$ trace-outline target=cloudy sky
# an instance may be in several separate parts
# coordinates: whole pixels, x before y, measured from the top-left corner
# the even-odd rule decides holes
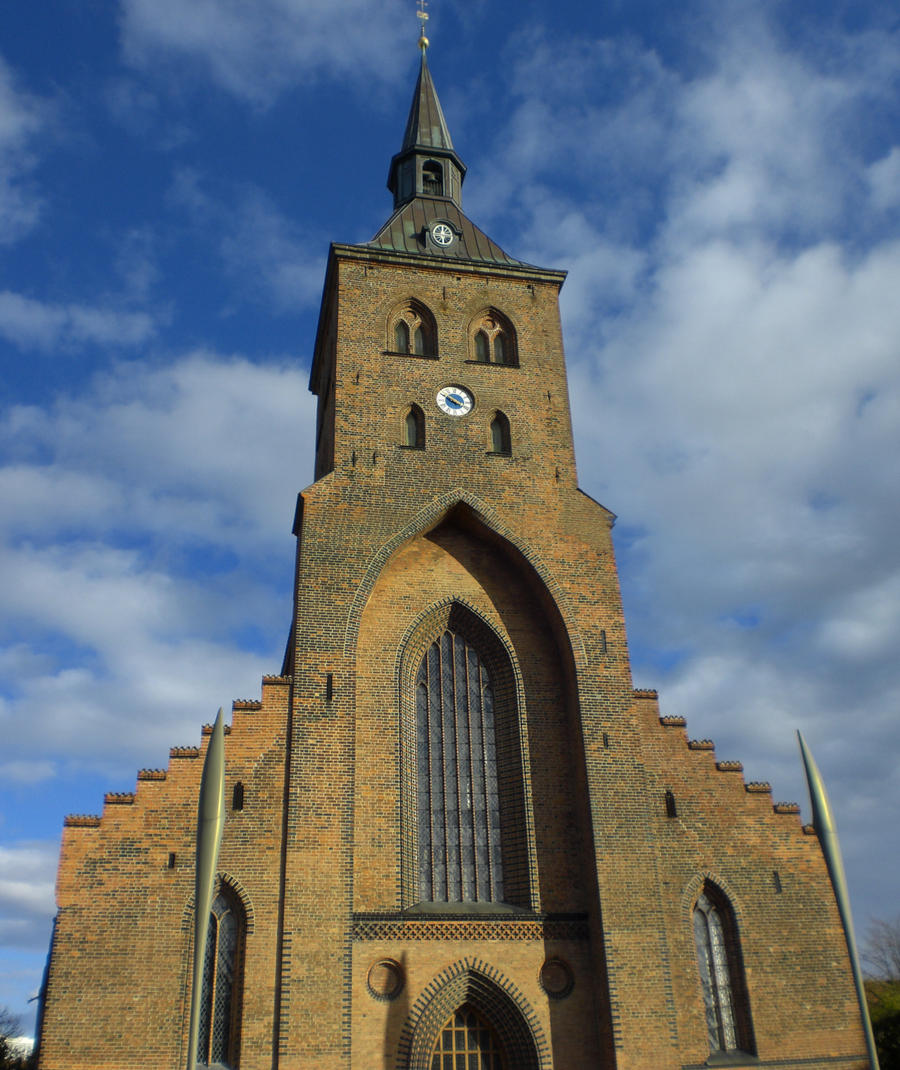
[[[837,814],[858,924],[897,915],[900,661],[900,19],[882,2],[608,0],[598,6],[566,0],[432,0],[430,63],[458,151],[469,167],[463,206],[512,256],[570,272],[562,297],[581,487],[613,510],[636,685],[660,689],[663,712],[687,716],[690,736],[714,738],[720,759],[743,759],[747,778],[772,781],[776,799],[801,801],[809,815],[793,731],[802,729],[819,762]],[[0,8],[0,1002],[21,1013],[38,986],[49,935],[59,831],[66,812],[99,813],[104,791],[132,789],[137,768],[165,766],[170,745],[197,743],[200,725],[236,697],[258,697],[260,674],[279,670],[289,622],[294,495],[312,480],[313,401],[306,387],[328,241],[366,242],[390,213],[386,167],[401,139],[417,68],[415,3],[408,0],[49,0]]]

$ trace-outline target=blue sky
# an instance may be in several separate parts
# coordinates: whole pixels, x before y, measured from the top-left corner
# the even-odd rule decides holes
[[[838,818],[857,921],[895,916],[900,869],[897,828],[900,590],[900,18],[883,4],[728,2],[533,3],[433,0],[429,60],[457,149],[468,166],[465,211],[516,258],[570,270],[562,300],[581,487],[613,510],[636,685],[660,689],[662,712],[686,715],[691,737],[715,739],[719,758],[744,760],[746,779],[772,780],[776,798],[806,802],[793,730],[802,729],[824,774]],[[368,241],[391,211],[386,168],[402,137],[417,66],[415,5],[409,0],[108,0],[50,0],[0,9],[0,783],[0,1002],[21,1013],[38,985],[49,935],[58,840],[64,813],[99,812],[105,790],[131,790],[137,768],[165,766],[169,746],[193,743],[218,706],[258,695],[260,675],[278,670],[289,623],[294,495],[311,480],[314,404],[306,386],[328,241]]]

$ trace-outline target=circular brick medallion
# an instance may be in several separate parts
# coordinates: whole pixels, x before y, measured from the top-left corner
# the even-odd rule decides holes
[[[574,979],[571,968],[565,961],[559,958],[549,958],[544,962],[539,975],[539,981],[543,990],[550,998],[559,1000],[569,995],[574,986]]]
[[[377,960],[370,967],[367,976],[367,987],[370,994],[374,999],[381,1001],[391,1001],[399,995],[404,986],[404,975],[402,966],[394,960],[385,958]]]

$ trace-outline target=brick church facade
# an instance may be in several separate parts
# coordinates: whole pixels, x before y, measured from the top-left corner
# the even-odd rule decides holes
[[[293,622],[282,672],[262,680],[261,700],[235,702],[226,747],[228,809],[209,930],[200,1043],[201,1062],[242,1070],[680,1070],[711,1065],[799,1070],[863,1070],[869,1065],[842,930],[818,840],[793,806],[773,805],[768,783],[745,783],[739,762],[718,761],[711,741],[689,739],[683,718],[661,715],[656,693],[633,688],[611,533],[614,516],[577,487],[558,298],[565,274],[513,260],[462,213],[460,192],[465,169],[452,144],[424,54],[401,150],[390,163],[395,212],[370,243],[331,247],[311,377],[318,400],[315,482],[299,495],[294,530],[298,544]],[[66,818],[57,889],[59,910],[45,988],[39,1058],[41,1070],[165,1070],[186,1065],[197,797],[208,727],[199,747],[174,747],[167,770],[141,770],[134,793],[107,795],[102,816]]]

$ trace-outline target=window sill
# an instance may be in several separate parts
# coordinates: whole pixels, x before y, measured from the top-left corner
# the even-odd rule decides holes
[[[492,457],[496,457],[511,458],[512,455],[511,451],[492,451],[486,451],[486,456]]]
[[[425,452],[425,445],[420,445],[398,444],[398,448],[402,450]]]
[[[382,355],[387,356],[409,358],[423,360],[431,360],[435,361],[439,359],[438,354],[422,354],[410,352],[390,351],[382,351]]]
[[[485,367],[511,369],[517,369],[520,365],[517,363],[501,363],[490,361],[484,361],[468,359],[463,363],[470,365]]]

